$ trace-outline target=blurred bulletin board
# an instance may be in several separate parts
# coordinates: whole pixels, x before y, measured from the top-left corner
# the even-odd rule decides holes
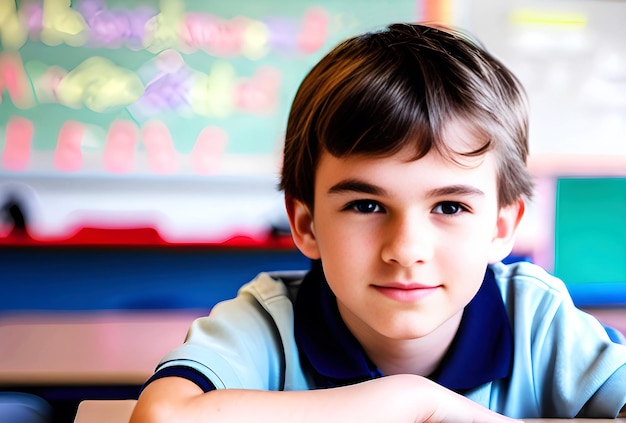
[[[290,103],[303,76],[318,59],[343,38],[396,21],[416,20],[420,17],[447,16],[449,2],[392,1],[272,0],[207,1],[203,0],[0,0],[0,92],[0,206],[17,203],[26,218],[30,235],[40,239],[63,239],[85,226],[112,228],[151,226],[171,241],[205,241],[264,230],[282,207],[275,192],[283,135]],[[12,228],[0,222],[0,237]]]

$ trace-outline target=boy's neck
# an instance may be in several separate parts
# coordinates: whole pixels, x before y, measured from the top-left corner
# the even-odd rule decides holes
[[[459,327],[463,312],[460,311],[433,332],[421,338],[409,340],[377,339],[359,339],[368,356],[385,375],[400,374],[415,374],[423,376],[429,376],[436,370],[452,342]]]

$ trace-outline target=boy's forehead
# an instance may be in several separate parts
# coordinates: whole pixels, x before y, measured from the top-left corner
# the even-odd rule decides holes
[[[414,149],[410,147],[406,147],[397,153],[382,155],[377,155],[362,153],[351,154],[340,157],[335,156],[326,151],[322,151],[319,158],[318,166],[318,170],[333,172],[340,172],[347,171],[349,167],[357,168],[361,167],[365,173],[369,166],[375,166],[380,162],[393,163],[400,165],[426,161],[426,158],[432,159],[428,161],[438,163],[446,167],[464,169],[470,169],[488,165],[495,164],[495,160],[485,160],[488,156],[494,159],[494,153],[489,151],[476,155],[466,156],[455,153],[453,157],[447,154],[441,153],[433,149],[421,157],[417,157]],[[326,166],[319,166],[322,162]]]
[[[498,172],[497,159],[493,151],[489,151],[476,155],[451,157],[432,150],[422,157],[417,158],[413,149],[406,146],[402,151],[389,155],[373,155],[361,153],[337,157],[324,150],[320,155],[315,178],[316,186],[319,181],[323,186],[347,178],[351,180],[369,180],[376,183],[384,180],[402,183],[402,179],[417,177],[422,182],[425,174],[432,184],[431,175],[440,178],[440,182],[444,184],[455,180],[459,183],[466,178],[479,178],[485,183],[496,181]]]
[[[440,133],[436,135],[439,139],[427,152],[424,147],[424,143],[431,143],[422,139],[409,137],[404,140],[404,145],[400,151],[382,154],[358,152],[345,154],[340,157],[335,156],[322,147],[320,152],[319,161],[325,155],[338,158],[342,161],[353,163],[383,160],[392,157],[401,162],[412,162],[420,159],[424,154],[437,155],[442,160],[464,168],[478,167],[484,162],[486,153],[490,150],[483,148],[489,143],[490,137],[484,129],[466,120],[454,118],[450,120],[442,127]],[[482,152],[476,155],[477,150]]]

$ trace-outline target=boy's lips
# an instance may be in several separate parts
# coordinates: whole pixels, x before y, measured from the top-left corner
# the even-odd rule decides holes
[[[374,289],[383,295],[393,300],[401,302],[415,302],[433,293],[441,287],[440,285],[427,285],[416,283],[393,283],[385,285],[373,285]]]

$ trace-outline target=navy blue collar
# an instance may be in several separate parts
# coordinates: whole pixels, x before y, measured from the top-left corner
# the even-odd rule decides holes
[[[338,310],[336,300],[325,279],[319,262],[315,262],[303,281],[295,303],[295,338],[300,350],[303,365],[309,369],[318,387],[340,386],[383,376],[367,356],[362,347],[343,322]],[[488,268],[479,292],[466,307],[458,331],[452,344],[436,371],[429,377],[440,384],[458,392],[470,389],[491,381],[505,377],[509,374],[512,360],[513,340],[508,318],[499,289],[495,282],[493,272]]]

